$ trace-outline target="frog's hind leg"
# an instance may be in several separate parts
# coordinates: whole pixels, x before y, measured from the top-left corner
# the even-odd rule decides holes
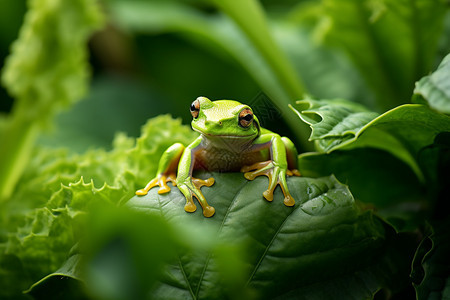
[[[157,193],[161,194],[169,192],[170,188],[167,184],[168,180],[170,182],[176,187],[176,172],[179,161],[182,154],[185,148],[181,143],[175,143],[166,150],[163,154],[159,162],[159,164],[156,177],[151,180],[144,188],[136,191],[136,195],[146,195],[150,189],[156,186],[160,187]]]
[[[286,150],[286,156],[288,167],[287,171],[286,169],[286,174],[290,176],[301,176],[301,175],[298,169],[298,153],[296,148],[292,141],[287,137],[283,137],[281,138]]]

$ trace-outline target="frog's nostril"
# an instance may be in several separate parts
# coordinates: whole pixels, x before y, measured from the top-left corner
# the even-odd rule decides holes
[[[222,123],[223,122],[219,121],[219,126],[222,126]]]

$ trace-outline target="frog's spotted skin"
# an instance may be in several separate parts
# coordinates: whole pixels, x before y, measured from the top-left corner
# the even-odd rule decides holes
[[[210,186],[214,184],[214,178],[204,180],[192,177],[193,170],[200,169],[223,172],[241,171],[248,180],[252,180],[256,177],[263,175],[269,178],[269,188],[262,194],[267,201],[273,201],[273,191],[279,184],[285,197],[284,202],[285,206],[294,206],[295,202],[288,189],[285,176],[300,176],[297,167],[297,152],[294,145],[289,139],[260,127],[259,122],[249,106],[236,101],[228,100],[211,101],[204,97],[199,97],[191,105],[191,113],[193,117],[192,128],[201,135],[187,147],[179,143],[174,144],[165,151],[160,160],[156,177],[149,182],[145,188],[136,191],[136,195],[146,195],[151,188],[159,186],[158,194],[166,193],[171,190],[166,181],[169,181],[181,191],[186,198],[185,212],[194,212],[196,208],[193,198],[197,199],[201,206],[205,217],[210,217],[214,215],[216,209],[208,204],[200,189],[203,186]]]

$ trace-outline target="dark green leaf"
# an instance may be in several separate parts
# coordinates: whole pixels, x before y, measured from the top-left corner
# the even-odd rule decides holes
[[[371,148],[359,148],[345,151],[334,151],[330,153],[306,153],[299,155],[299,171],[305,176],[319,177],[334,174],[341,181],[349,185],[355,198],[376,209],[377,214],[395,227],[397,231],[414,230],[423,220],[423,210],[427,207],[425,187],[419,181],[408,165],[393,156],[387,152]]]
[[[297,203],[294,208],[283,206],[282,195],[278,190],[272,203],[265,201],[261,193],[267,188],[267,179],[259,178],[252,182],[246,181],[241,174],[213,174],[216,178],[216,184],[211,188],[204,188],[204,195],[216,209],[216,214],[211,218],[204,218],[200,211],[190,214],[184,212],[185,199],[177,189],[173,189],[169,194],[158,195],[155,188],[148,196],[135,197],[128,202],[128,206],[143,211],[160,213],[168,220],[180,225],[191,219],[198,220],[199,226],[212,228],[220,239],[232,243],[243,241],[247,243],[247,267],[243,275],[249,287],[253,289],[263,298],[271,298],[292,293],[299,297],[331,295],[352,295],[356,298],[369,297],[383,285],[383,275],[367,266],[377,259],[377,254],[383,247],[385,230],[380,222],[369,213],[359,213],[347,188],[339,183],[332,177],[315,179],[307,178],[289,178],[288,185]],[[179,260],[170,269],[170,276],[162,281],[155,291],[157,298],[163,298],[166,293],[177,291],[178,297],[199,298],[204,299],[221,298],[224,293],[217,279],[216,258],[202,251],[200,255],[185,254],[179,256]],[[353,281],[353,286],[346,285],[349,281]],[[318,283],[323,288],[317,289]]]
[[[415,287],[417,292],[417,299],[446,299],[450,297],[450,261],[448,253],[450,253],[450,237],[448,229],[450,224],[449,219],[433,222],[432,234],[423,241],[418,250],[414,259],[413,270],[412,276],[415,283]]]

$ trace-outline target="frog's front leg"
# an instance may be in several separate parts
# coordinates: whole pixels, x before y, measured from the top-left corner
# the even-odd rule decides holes
[[[179,161],[182,154],[185,148],[181,143],[175,143],[166,150],[163,154],[159,162],[157,173],[157,176],[150,181],[144,188],[136,191],[136,195],[146,195],[150,189],[156,186],[160,187],[158,191],[159,195],[170,191],[170,187],[167,185],[167,181],[172,182],[173,185],[176,186],[176,172]]]
[[[269,181],[269,185],[267,189],[263,194],[264,198],[269,201],[273,201],[273,192],[277,185],[280,185],[285,198],[283,203],[287,206],[295,206],[295,201],[289,191],[286,180],[286,175],[299,175],[298,171],[294,168],[296,165],[296,160],[290,157],[292,166],[288,166],[293,170],[288,170],[287,150],[284,142],[279,135],[270,133],[271,134],[265,134],[259,137],[255,142],[255,147],[260,148],[258,149],[270,148],[271,160],[256,163],[249,166],[245,166],[240,170],[244,173],[245,179],[252,180],[258,176],[264,175],[268,177]]]
[[[196,211],[196,206],[192,198],[196,198],[202,207],[204,217],[211,217],[215,214],[215,208],[209,205],[206,200],[200,189],[203,186],[210,186],[214,184],[214,178],[209,178],[205,180],[193,177],[192,174],[196,158],[196,153],[202,149],[201,141],[202,140],[201,136],[186,148],[182,156],[178,167],[177,184],[178,189],[182,192],[186,199],[185,212],[192,212]]]

